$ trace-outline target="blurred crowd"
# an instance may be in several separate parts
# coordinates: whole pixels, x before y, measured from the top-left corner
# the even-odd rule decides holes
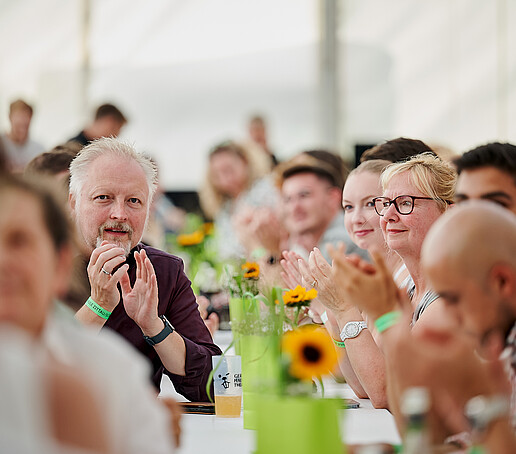
[[[259,263],[265,286],[316,288],[318,296],[303,315],[302,323],[319,325],[331,334],[340,357],[336,378],[344,378],[358,398],[369,398],[374,406],[391,410],[402,435],[406,433],[405,403],[408,389],[423,388],[426,398],[432,446],[461,451],[478,444],[492,453],[516,453],[516,145],[492,142],[458,154],[405,136],[382,142],[363,153],[356,167],[331,150],[307,149],[281,162],[268,141],[265,117],[254,116],[249,119],[248,140],[227,140],[206,151],[206,177],[198,191],[203,220],[214,222],[213,249],[218,262],[247,260]],[[169,377],[179,394],[192,401],[208,401],[206,388],[213,355],[222,353],[213,340],[229,296],[223,288],[203,288],[194,274],[193,259],[183,264],[170,245],[170,236],[189,232],[188,213],[173,204],[159,184],[157,163],[117,137],[128,119],[114,104],[100,105],[91,123],[71,139],[47,152],[29,137],[32,107],[20,99],[9,106],[11,129],[0,137],[0,152],[2,207],[0,214],[0,377],[2,402],[10,402],[0,408],[0,442],[15,452],[68,452],[171,452],[179,441],[178,408],[172,400],[156,399],[163,373]],[[196,274],[208,273],[205,268],[196,267]],[[15,435],[21,426],[27,437]]]

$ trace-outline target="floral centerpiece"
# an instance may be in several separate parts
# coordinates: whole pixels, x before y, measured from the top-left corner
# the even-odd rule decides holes
[[[215,293],[220,291],[219,277],[221,273],[216,256],[216,252],[213,237],[214,229],[212,223],[205,223],[200,216],[191,213],[187,215],[184,229],[179,235],[171,234],[167,237],[167,245],[169,252],[179,256],[185,261],[185,271],[192,282],[192,286],[196,294],[205,293]]]
[[[283,333],[281,344],[281,372],[279,393],[275,396],[263,396],[258,403],[257,412],[257,454],[280,454],[291,452],[298,454],[317,454],[322,452],[330,454],[342,453],[342,445],[339,427],[339,409],[341,404],[339,399],[320,398],[314,395],[313,379],[318,379],[322,385],[322,376],[330,373],[339,361],[331,337],[324,329],[313,325],[306,325]]]
[[[317,297],[317,290],[313,288],[307,291],[304,287],[299,285],[294,289],[289,289],[284,292],[282,300],[285,306],[286,311],[289,316],[286,320],[293,328],[299,326],[300,318],[308,308],[311,301]],[[279,300],[275,300],[275,304],[280,304]]]
[[[282,378],[282,394],[289,395],[311,394],[313,387],[313,378],[320,380],[322,392],[324,392],[321,379],[322,376],[330,374],[338,361],[338,357],[331,338],[325,330],[313,325],[308,325],[291,331],[287,331],[282,337],[281,345],[283,369]],[[309,383],[309,387],[303,386]]]
[[[337,363],[337,356],[332,340],[324,330],[307,327],[298,328],[300,319],[318,293],[315,289],[308,290],[300,286],[293,289],[284,289],[276,287],[260,290],[259,264],[246,262],[241,265],[239,271],[233,274],[228,287],[232,295],[230,308],[232,315],[232,331],[242,358],[242,372],[244,403],[244,428],[258,429],[260,415],[258,409],[262,402],[269,402],[268,396],[275,402],[285,402],[284,398],[293,396],[302,400],[308,398],[312,400],[313,380],[329,372]],[[323,406],[328,404],[315,403]]]

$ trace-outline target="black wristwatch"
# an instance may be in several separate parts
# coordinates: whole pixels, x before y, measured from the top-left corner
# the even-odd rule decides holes
[[[158,317],[163,321],[164,325],[164,329],[159,333],[156,335],[152,337],[147,336],[143,336],[145,340],[149,345],[153,346],[161,342],[169,335],[174,332],[174,328],[163,314]]]

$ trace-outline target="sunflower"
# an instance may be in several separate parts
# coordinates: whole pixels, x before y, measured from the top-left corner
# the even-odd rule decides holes
[[[283,296],[283,300],[285,305],[290,306],[303,306],[308,305],[310,301],[317,297],[317,290],[311,288],[308,292],[303,286],[298,285],[295,289],[286,291]]]
[[[258,279],[260,271],[260,269],[259,265],[255,262],[245,262],[241,267],[243,271],[244,269],[244,275],[243,277],[247,279]]]
[[[199,230],[194,232],[190,234],[181,234],[177,236],[177,243],[181,246],[192,246],[200,244],[203,240],[204,238],[204,234],[203,232]]]
[[[285,333],[282,340],[282,350],[289,355],[291,361],[289,371],[291,375],[302,380],[310,380],[314,377],[319,377],[332,371],[338,360],[337,354],[332,341],[327,332],[318,328],[312,326],[309,326]]]
[[[214,226],[213,222],[207,222],[203,224],[202,229],[203,230],[205,235],[212,235],[214,232]]]

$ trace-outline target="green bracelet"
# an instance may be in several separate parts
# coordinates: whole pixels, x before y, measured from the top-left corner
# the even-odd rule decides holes
[[[107,320],[110,316],[112,313],[101,307],[101,306],[94,302],[94,300],[90,297],[89,297],[85,304],[90,310],[100,317]]]
[[[468,454],[484,454],[486,453],[485,449],[481,446],[477,445],[474,445],[469,449]]]
[[[396,324],[402,316],[402,312],[398,310],[388,312],[377,318],[374,324],[378,333],[382,333]]]
[[[342,341],[338,341],[332,338],[335,345],[340,348],[345,348],[345,343]]]

